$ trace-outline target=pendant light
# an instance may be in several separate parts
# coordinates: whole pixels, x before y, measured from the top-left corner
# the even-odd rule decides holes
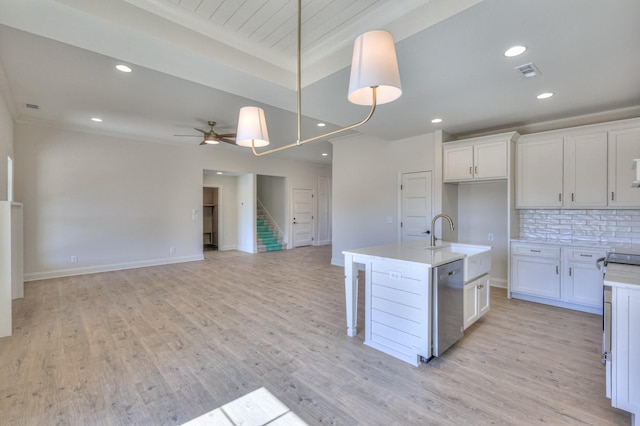
[[[236,141],[237,145],[252,148],[254,155],[261,156],[273,153],[331,136],[363,125],[373,116],[376,106],[394,101],[401,96],[402,92],[393,37],[388,31],[376,30],[364,33],[355,39],[352,61],[348,94],[348,100],[354,104],[371,106],[368,115],[361,121],[324,134],[303,140],[301,133],[302,114],[301,109],[301,0],[298,0],[297,57],[297,106],[298,136],[296,142],[277,148],[261,152],[257,152],[255,148],[267,146],[269,142],[264,110],[258,107],[242,107],[239,114]]]

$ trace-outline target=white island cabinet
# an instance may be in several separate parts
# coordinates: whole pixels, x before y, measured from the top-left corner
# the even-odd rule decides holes
[[[356,336],[357,329],[358,267],[363,264],[365,271],[365,344],[413,365],[417,366],[421,359],[429,359],[432,355],[432,268],[465,258],[468,254],[452,251],[474,248],[473,257],[478,246],[463,245],[440,242],[437,248],[431,248],[423,241],[392,244],[345,251],[345,289],[348,336]],[[489,269],[476,272],[480,274],[486,274]],[[484,311],[488,310],[488,304]]]
[[[607,396],[611,398],[612,406],[632,413],[632,426],[640,426],[640,274],[637,266],[619,265],[610,265],[607,269],[605,285],[611,287],[610,338],[611,338],[610,355],[607,359]]]

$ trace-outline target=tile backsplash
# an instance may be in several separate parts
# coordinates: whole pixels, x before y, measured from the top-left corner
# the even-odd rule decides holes
[[[520,237],[555,239],[561,242],[584,241],[611,243],[640,244],[640,210],[520,210]]]

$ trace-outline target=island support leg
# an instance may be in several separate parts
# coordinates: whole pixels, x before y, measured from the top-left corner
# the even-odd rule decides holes
[[[357,263],[354,263],[352,255],[345,255],[345,289],[346,309],[347,331],[348,336],[352,337],[356,335],[357,331],[357,322],[358,276],[358,270]]]

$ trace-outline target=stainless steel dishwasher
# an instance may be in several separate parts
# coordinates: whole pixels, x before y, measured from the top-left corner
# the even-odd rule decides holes
[[[433,268],[433,293],[432,336],[432,355],[437,357],[441,355],[463,336],[463,260],[458,260]]]

